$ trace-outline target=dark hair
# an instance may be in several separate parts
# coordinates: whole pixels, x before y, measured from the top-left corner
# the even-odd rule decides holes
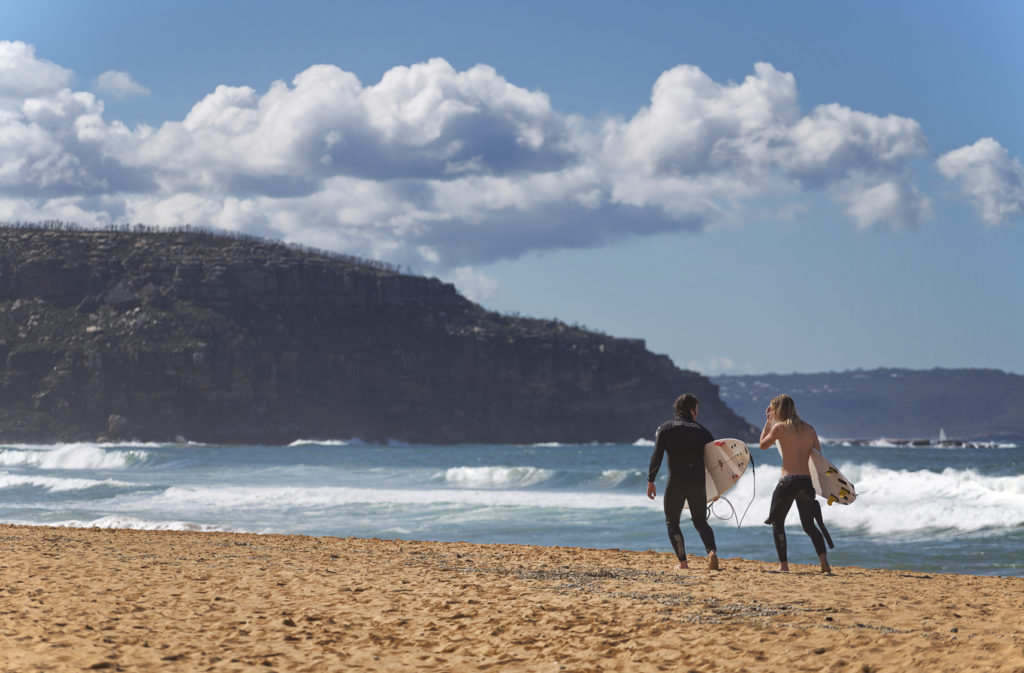
[[[688,416],[692,416],[699,402],[698,398],[694,395],[690,393],[686,393],[677,398],[674,404],[675,415],[679,417]]]

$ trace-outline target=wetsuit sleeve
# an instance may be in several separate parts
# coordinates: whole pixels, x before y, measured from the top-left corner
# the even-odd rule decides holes
[[[660,468],[665,450],[665,446],[662,437],[661,427],[659,427],[656,433],[654,451],[651,458],[648,474],[648,481],[652,483],[655,479]]]

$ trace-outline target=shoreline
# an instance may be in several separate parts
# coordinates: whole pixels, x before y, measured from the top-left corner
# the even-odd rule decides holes
[[[807,564],[791,564],[791,573],[779,573],[774,563],[723,557],[721,572],[708,571],[703,556],[690,556],[690,571],[677,571],[672,554],[650,551],[207,532],[13,526],[2,524],[0,534],[0,671],[134,670],[285,671],[342,670],[649,670],[654,669],[775,671],[784,669],[870,672],[915,670],[1024,672],[1024,631],[1020,621],[1024,578],[961,575],[837,566],[830,577]]]

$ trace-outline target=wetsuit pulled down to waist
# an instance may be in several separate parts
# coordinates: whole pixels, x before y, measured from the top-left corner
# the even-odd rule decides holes
[[[796,501],[802,527],[810,538],[816,552],[819,556],[825,552],[825,540],[829,547],[835,547],[824,525],[820,505],[816,499],[812,481],[809,475],[786,475],[780,479],[773,493],[768,517],[764,524],[772,525],[775,543],[780,562],[787,562],[787,544],[784,528],[785,520],[792,505]]]

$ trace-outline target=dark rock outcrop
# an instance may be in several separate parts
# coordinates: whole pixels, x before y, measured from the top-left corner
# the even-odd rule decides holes
[[[257,240],[190,231],[83,230],[0,227],[0,440],[51,442],[117,433],[155,441],[176,438],[225,443],[284,443],[300,438],[395,439],[422,443],[631,441],[652,435],[678,394],[689,390],[702,398],[701,419],[717,435],[752,439],[754,429],[725,406],[708,378],[676,368],[667,357],[649,353],[641,340],[614,338],[550,321],[508,317],[484,310],[438,280],[403,274],[383,265]]]

